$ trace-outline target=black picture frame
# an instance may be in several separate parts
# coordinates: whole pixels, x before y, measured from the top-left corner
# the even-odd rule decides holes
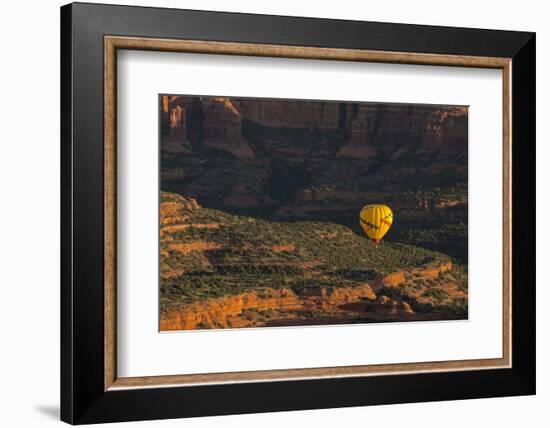
[[[61,420],[73,424],[78,424],[339,407],[535,394],[535,37],[535,33],[258,15],[75,3],[61,7]],[[103,136],[104,35],[358,49],[436,54],[501,57],[512,58],[512,367],[504,369],[422,373],[341,378],[332,378],[104,391],[104,244],[104,163]]]

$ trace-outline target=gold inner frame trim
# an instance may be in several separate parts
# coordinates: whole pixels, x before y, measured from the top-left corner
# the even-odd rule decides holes
[[[504,368],[511,367],[511,186],[512,182],[511,157],[511,58],[506,58],[413,53],[279,45],[129,37],[105,36],[104,41],[104,330],[104,390],[152,387],[187,386],[210,384],[291,380],[319,378],[357,377],[362,376]],[[117,186],[116,153],[116,127],[117,49],[251,56],[387,63],[502,69],[503,86],[503,295],[503,321],[502,325],[503,341],[502,358],[371,365],[217,373],[118,378],[116,363],[116,224],[116,190]]]

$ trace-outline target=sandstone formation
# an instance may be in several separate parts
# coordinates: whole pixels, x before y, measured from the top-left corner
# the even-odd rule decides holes
[[[227,152],[239,159],[249,159],[254,157],[254,153],[242,135],[241,122],[241,116],[238,110],[234,108],[230,100],[226,98],[207,98],[202,100],[202,104],[204,116],[203,128],[204,136],[204,145],[207,147]]]
[[[411,307],[407,302],[398,300],[392,299],[384,295],[382,295],[372,304],[369,310],[376,313],[396,315],[407,314],[413,314],[414,312]]]
[[[441,264],[429,265],[421,269],[417,269],[413,270],[413,274],[420,278],[427,279],[432,279],[436,278],[443,273],[448,272],[452,269],[452,263],[453,262],[449,261]]]
[[[448,272],[452,269],[453,265],[451,261],[447,261],[442,263],[433,263],[417,268],[410,269],[407,273],[412,276],[418,279],[433,279],[437,278],[442,274]],[[394,272],[376,279],[372,285],[373,289],[376,291],[383,287],[394,287],[402,285],[407,282],[404,270],[398,272]]]
[[[290,101],[287,103],[282,103],[267,99],[241,99],[236,102],[237,109],[242,113],[242,116],[262,126],[276,128],[282,127],[287,128],[302,128],[337,129],[340,125],[341,110],[347,107],[344,105],[332,102],[317,102],[305,103],[301,101]]]
[[[382,155],[397,158],[413,150],[425,153],[444,150],[453,151],[462,149],[467,142],[467,107],[457,107],[365,103],[282,101],[267,99],[253,99],[217,97],[191,97],[163,96],[161,121],[164,133],[168,134],[166,150],[174,150],[174,141],[184,147],[190,139],[188,125],[192,125],[195,142],[211,148],[229,153],[239,159],[251,159],[256,156],[243,134],[242,125],[244,120],[265,128],[278,129],[295,129],[339,132],[348,141],[337,150],[337,157],[367,160]]]
[[[383,286],[399,288],[408,283],[405,277],[405,272],[399,271],[355,287],[306,287],[299,289],[276,289],[268,288],[191,304],[179,310],[171,310],[162,314],[161,321],[161,330],[181,330],[203,328],[220,328],[260,326],[266,321],[255,319],[248,319],[242,315],[248,311],[261,313],[265,311],[274,311],[279,319],[292,319],[305,312],[315,312],[327,317],[338,317],[350,310],[354,310],[366,317],[374,316],[390,317],[387,319],[409,319],[415,312],[407,301],[396,299],[383,294],[377,294]],[[437,265],[433,264],[410,270],[407,274],[419,279],[433,279],[449,271],[453,267],[450,261]],[[457,288],[457,284],[451,281],[442,285],[440,289],[452,298],[464,298],[467,294]],[[422,304],[432,303],[433,298],[423,296],[425,288],[409,293],[411,298]],[[162,276],[169,279],[184,273],[182,271],[169,271]],[[206,243],[193,248],[198,251],[213,248]],[[291,246],[286,246],[282,249],[277,247],[278,251],[290,250]],[[414,319],[431,319],[420,315]]]
[[[289,289],[264,289],[238,295],[209,300],[191,305],[180,311],[171,311],[163,315],[161,319],[161,330],[171,330],[194,329],[206,326],[210,328],[227,328],[232,320],[237,322],[236,318],[241,318],[239,325],[244,327],[242,317],[237,317],[244,311],[252,309],[257,311],[274,310],[278,312],[287,313],[294,311],[321,311],[325,313],[337,312],[340,305],[365,299],[373,301],[376,297],[369,284],[352,288],[334,288],[330,289],[314,287],[296,292]]]
[[[379,148],[371,143],[369,135],[369,124],[372,120],[370,113],[371,107],[366,104],[362,104],[358,108],[351,123],[349,142],[340,148],[336,155],[337,158],[347,158],[365,160],[378,157],[380,155]]]

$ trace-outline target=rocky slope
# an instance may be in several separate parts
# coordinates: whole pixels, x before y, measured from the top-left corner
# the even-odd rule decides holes
[[[293,325],[435,319],[458,319],[467,316],[467,281],[465,273],[442,254],[406,245],[385,243],[376,246],[343,225],[318,222],[277,222],[236,215],[202,207],[195,199],[162,191],[160,210],[161,269],[161,330],[263,326],[268,325]]]

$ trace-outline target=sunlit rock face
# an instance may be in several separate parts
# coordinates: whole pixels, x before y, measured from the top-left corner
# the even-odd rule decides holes
[[[242,134],[241,121],[241,115],[228,98],[209,98],[201,100],[204,120],[203,123],[203,133],[204,137],[203,144],[207,147],[227,153],[239,159],[250,159],[254,157],[254,153],[246,141]]]

